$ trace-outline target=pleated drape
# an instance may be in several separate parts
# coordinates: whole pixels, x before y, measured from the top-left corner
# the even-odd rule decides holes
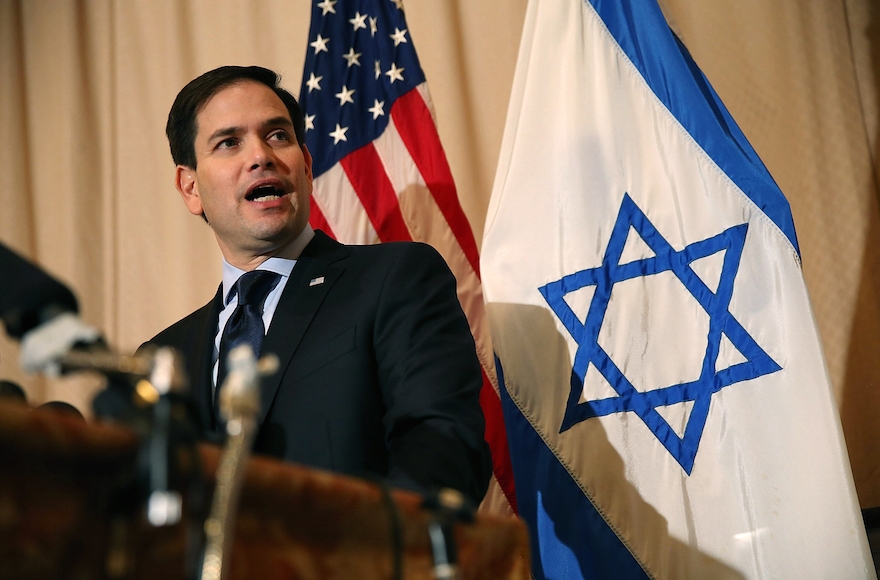
[[[85,320],[102,329],[114,347],[125,353],[211,298],[220,278],[219,254],[209,228],[185,211],[173,186],[173,168],[164,134],[165,117],[177,91],[192,77],[221,64],[260,64],[281,72],[286,86],[297,94],[308,40],[309,0],[0,0],[0,240],[31,258],[75,289]],[[880,39],[876,3],[867,0],[761,1],[664,0],[666,15],[755,147],[791,203],[802,253],[804,270],[842,418],[862,507],[880,506],[880,389],[875,375],[880,368],[880,220],[876,182],[878,122],[876,71]],[[438,125],[464,208],[479,242],[494,175],[527,0],[407,0],[407,18],[434,100]],[[0,340],[0,376],[24,384],[33,403],[62,398],[87,412],[91,395],[101,384],[93,377],[46,379],[22,375],[17,364],[17,346],[2,336]]]

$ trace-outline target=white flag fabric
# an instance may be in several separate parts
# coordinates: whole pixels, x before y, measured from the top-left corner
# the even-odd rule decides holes
[[[531,0],[528,8],[501,153],[484,236],[481,267],[519,507],[531,530],[535,578],[875,578],[837,412],[802,276],[789,204],[702,74],[668,27],[655,0]]]

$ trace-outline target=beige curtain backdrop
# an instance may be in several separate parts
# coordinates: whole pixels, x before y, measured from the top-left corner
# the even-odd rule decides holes
[[[186,211],[172,184],[173,169],[163,131],[166,114],[177,91],[192,77],[221,64],[260,64],[282,72],[287,87],[298,93],[308,36],[309,0],[0,0],[0,240],[31,258],[72,287],[79,297],[84,320],[102,329],[116,349],[128,353],[158,331],[209,300],[220,279],[219,255],[209,228]],[[880,359],[880,224],[876,179],[878,127],[876,69],[880,52],[880,8],[871,0],[664,0],[664,12],[771,171],[791,203],[803,257],[803,265],[840,410],[861,505],[880,506],[880,395],[875,377]],[[492,185],[527,0],[407,0],[407,19],[434,99],[439,129],[464,207],[479,242]],[[0,336],[0,376],[23,384],[32,403],[64,399],[88,413],[90,396],[102,386],[96,377],[49,379],[24,375],[17,367],[17,345]]]

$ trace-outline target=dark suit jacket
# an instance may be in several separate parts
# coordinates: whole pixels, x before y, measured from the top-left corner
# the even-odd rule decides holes
[[[344,246],[318,231],[297,262],[286,285],[262,347],[262,354],[275,353],[280,359],[280,369],[274,376],[263,379],[260,424],[254,452],[353,475],[382,477],[393,485],[421,489],[443,486],[458,489],[477,502],[486,491],[492,468],[484,436],[484,420],[478,399],[483,377],[470,330],[457,298],[454,278],[440,255],[431,246],[415,243],[392,243],[373,246]],[[210,303],[154,337],[149,343],[175,347],[185,355],[199,421],[204,432],[212,430],[211,399],[212,352],[221,301],[220,290]]]

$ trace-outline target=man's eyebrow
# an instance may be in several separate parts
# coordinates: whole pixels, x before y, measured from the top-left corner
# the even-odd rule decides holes
[[[219,138],[223,137],[227,137],[238,134],[242,131],[242,128],[233,126],[233,127],[222,128],[217,130],[209,136],[207,140],[209,143]]]
[[[289,118],[285,116],[279,116],[268,119],[264,122],[262,126],[283,126],[293,128],[293,123]]]
[[[209,143],[221,138],[232,136],[240,133],[244,131],[243,127],[233,126],[231,127],[222,128],[217,130],[208,137],[208,141]],[[262,125],[264,127],[281,126],[293,129],[293,123],[288,117],[282,116],[278,116],[265,120]]]

